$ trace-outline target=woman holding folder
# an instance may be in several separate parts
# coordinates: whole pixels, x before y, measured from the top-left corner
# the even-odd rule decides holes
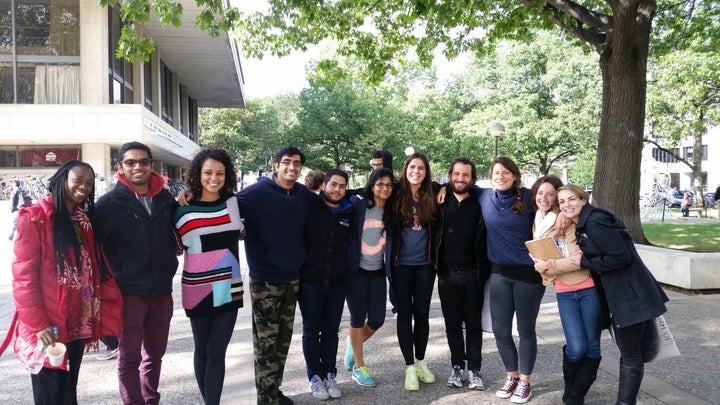
[[[552,283],[557,295],[557,303],[566,343],[563,349],[563,372],[565,387],[562,399],[564,404],[583,404],[586,393],[595,380],[601,359],[600,336],[602,329],[600,299],[590,272],[571,261],[568,257],[579,250],[575,235],[575,222],[571,221],[568,225],[557,230],[553,227],[559,210],[557,194],[562,185],[561,179],[553,175],[539,178],[532,188],[532,196],[536,211],[535,223],[533,229],[534,240],[544,237],[555,237],[560,255],[555,258],[543,257],[528,245],[535,262],[535,269],[542,275],[544,285]]]

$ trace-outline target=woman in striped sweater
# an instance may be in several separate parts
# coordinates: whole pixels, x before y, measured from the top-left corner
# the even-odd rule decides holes
[[[219,404],[222,391],[225,371],[225,354],[233,332],[239,308],[243,306],[243,287],[239,264],[239,242],[245,234],[235,195],[236,175],[232,160],[223,149],[207,149],[199,152],[194,158],[189,169],[188,184],[193,195],[200,197],[191,200],[188,205],[178,207],[175,217],[175,224],[185,249],[184,264],[182,278],[182,300],[185,311],[190,320],[195,345],[194,358],[194,367],[197,383],[206,404]]]

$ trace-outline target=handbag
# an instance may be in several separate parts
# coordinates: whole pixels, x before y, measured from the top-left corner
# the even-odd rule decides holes
[[[642,359],[644,363],[660,360],[673,357],[680,356],[680,352],[675,340],[672,335],[665,320],[664,316],[661,315],[653,319],[646,321],[646,326],[641,348],[642,352]]]

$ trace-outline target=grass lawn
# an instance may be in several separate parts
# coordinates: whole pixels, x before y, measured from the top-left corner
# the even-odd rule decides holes
[[[716,223],[648,223],[642,225],[646,237],[651,244],[662,247],[697,252],[720,252],[720,224]]]

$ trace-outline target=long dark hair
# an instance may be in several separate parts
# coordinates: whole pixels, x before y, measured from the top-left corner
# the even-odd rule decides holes
[[[223,198],[234,193],[237,183],[237,175],[231,158],[225,150],[217,148],[211,148],[202,150],[196,154],[191,163],[188,173],[188,186],[194,198],[200,199],[202,195],[201,173],[202,167],[206,160],[211,159],[215,160],[223,164],[225,169],[225,182],[223,186],[220,190],[220,197]]]
[[[68,211],[65,199],[65,191],[70,171],[76,167],[83,167],[89,169],[94,179],[95,173],[92,167],[87,163],[77,160],[69,160],[61,165],[48,181],[48,191],[52,198],[55,210],[55,216],[53,228],[53,245],[56,265],[60,275],[64,275],[64,254],[68,246],[71,246],[75,255],[76,263],[80,263],[80,242],[76,233],[71,217],[71,212]],[[86,198],[83,202],[83,208],[91,222],[93,224],[94,216],[95,187],[93,182],[93,188]],[[78,273],[82,270],[78,265]],[[93,249],[95,247],[87,247]]]
[[[421,159],[426,169],[426,175],[420,186],[418,193],[418,203],[416,215],[420,223],[423,227],[428,227],[432,225],[435,219],[436,211],[436,203],[434,194],[432,188],[432,179],[430,166],[427,157],[420,153],[416,152],[406,158],[398,184],[394,191],[394,213],[400,216],[403,225],[409,225],[414,221],[414,217],[412,201],[413,197],[409,181],[407,179],[407,173],[410,162],[415,159]]]
[[[539,189],[544,183],[548,183],[552,185],[555,189],[556,193],[556,198],[554,203],[550,211],[557,212],[559,208],[557,197],[557,192],[559,188],[563,186],[563,182],[560,178],[553,174],[549,174],[538,179],[536,181],[531,188],[531,193],[532,205],[537,212],[538,208],[536,201],[536,197]]]
[[[392,183],[396,184],[395,178],[393,173],[391,169],[385,167],[381,167],[372,171],[372,172],[364,188],[363,193],[367,200],[368,207],[372,207],[375,205],[374,196],[374,184],[380,179],[384,177],[389,177]],[[386,207],[388,204],[392,198],[392,192],[390,199],[386,203]]]
[[[488,174],[488,178],[492,179],[492,175],[495,165],[499,164],[503,166],[508,170],[516,177],[512,186],[515,190],[516,196],[516,201],[512,207],[512,212],[515,214],[519,214],[525,210],[527,206],[523,199],[523,196],[521,186],[521,174],[518,166],[513,160],[507,157],[497,157],[491,161],[490,168]]]

